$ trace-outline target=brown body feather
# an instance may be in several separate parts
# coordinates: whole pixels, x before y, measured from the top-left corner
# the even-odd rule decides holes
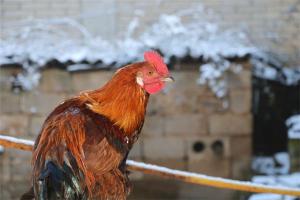
[[[129,191],[129,185],[125,167],[125,162],[129,151],[136,140],[143,124],[146,107],[149,95],[136,84],[136,73],[141,66],[147,64],[145,61],[127,66],[116,73],[110,81],[103,87],[97,90],[85,92],[60,104],[48,117],[43,126],[40,134],[36,141],[35,148],[33,154],[33,179],[36,196],[39,190],[39,178],[47,162],[51,161],[60,166],[64,163],[71,167],[80,180],[80,185],[83,191],[87,192],[90,198],[101,199],[125,199]],[[71,162],[73,158],[76,162]],[[74,168],[78,168],[77,172]]]

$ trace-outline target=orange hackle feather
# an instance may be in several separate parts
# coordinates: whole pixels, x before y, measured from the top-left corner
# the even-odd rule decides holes
[[[136,74],[138,70],[143,66],[148,64],[145,62],[141,62],[130,65],[120,69],[108,83],[101,89],[89,92],[82,93],[82,99],[91,100],[87,104],[89,108],[95,112],[103,115],[108,117],[117,125],[124,131],[124,134],[129,135],[133,133],[141,124],[139,124],[143,121],[146,110],[146,106],[148,98],[148,94],[136,83]]]

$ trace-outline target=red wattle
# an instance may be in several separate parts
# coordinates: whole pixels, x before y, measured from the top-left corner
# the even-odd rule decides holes
[[[144,85],[144,89],[150,94],[154,94],[160,91],[164,86],[165,85],[164,82],[155,82],[157,83],[146,84]]]

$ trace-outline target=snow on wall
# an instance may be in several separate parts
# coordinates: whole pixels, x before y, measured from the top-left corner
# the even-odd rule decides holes
[[[93,36],[80,24],[76,21],[69,18],[44,20],[34,20],[23,22],[18,26],[5,30],[4,36],[0,41],[0,66],[4,64],[18,63],[23,65],[24,70],[23,74],[19,74],[17,78],[25,90],[29,90],[33,88],[37,85],[40,78],[39,69],[45,65],[49,61],[56,60],[62,63],[74,63],[66,68],[71,71],[88,69],[96,66],[93,64],[98,63],[97,68],[110,66],[113,67],[121,67],[122,65],[142,59],[143,51],[150,49],[157,49],[163,54],[166,62],[169,63],[172,57],[179,59],[189,56],[195,59],[201,58],[205,64],[200,67],[199,84],[207,84],[218,98],[224,98],[227,93],[227,85],[223,75],[229,71],[237,73],[243,68],[230,62],[227,58],[242,58],[249,55],[260,59],[253,59],[257,63],[262,63],[269,58],[260,49],[252,45],[246,33],[239,28],[232,28],[225,30],[221,29],[219,25],[221,21],[214,12],[199,6],[199,7],[183,10],[174,14],[163,14],[159,16],[157,21],[143,31],[144,32],[136,36],[135,31],[139,25],[139,18],[135,17],[129,25],[127,31],[122,38],[117,39],[112,42],[107,41],[98,36]]]
[[[268,63],[268,61],[263,61],[259,59],[255,58],[252,58],[251,61],[254,67],[253,70],[253,75],[257,77],[269,80],[277,81],[285,85],[295,85],[300,84],[300,68],[284,68],[280,62],[272,63]]]

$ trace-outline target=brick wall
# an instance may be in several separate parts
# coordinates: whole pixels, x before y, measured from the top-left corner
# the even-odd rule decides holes
[[[129,156],[133,159],[153,163],[169,167],[203,173],[216,176],[237,178],[242,179],[249,168],[249,162],[251,154],[251,115],[250,111],[251,101],[251,75],[248,67],[238,75],[228,73],[230,105],[228,109],[224,109],[220,100],[216,99],[212,93],[206,87],[197,85],[198,70],[175,71],[171,72],[177,81],[173,84],[169,84],[165,92],[151,96],[149,104],[145,124],[140,138]],[[83,90],[97,88],[104,84],[113,74],[109,71],[94,71],[70,73],[60,69],[45,69],[42,74],[42,78],[38,88],[30,92],[12,93],[10,85],[6,78],[20,70],[15,68],[3,68],[0,73],[1,93],[0,132],[22,138],[34,139],[37,135],[46,116],[59,102]],[[28,188],[30,177],[30,153],[7,149],[0,157],[0,199],[15,199]],[[138,175],[133,178],[140,178],[144,176]],[[197,69],[196,65],[188,68]]]
[[[285,57],[289,65],[299,65],[300,49],[300,4],[299,0],[247,0],[243,1],[237,0],[229,0],[225,1],[219,0],[207,0],[197,1],[191,0],[187,1],[181,0],[157,0],[153,1],[139,0],[113,0],[109,1],[87,0],[67,0],[63,1],[57,0],[2,0],[0,3],[1,17],[0,24],[1,30],[18,24],[18,21],[31,18],[44,19],[64,17],[69,17],[77,19],[82,23],[94,34],[100,34],[105,38],[113,40],[116,36],[120,36],[126,29],[130,21],[144,10],[140,23],[141,27],[137,31],[143,31],[143,28],[157,20],[158,16],[164,13],[173,13],[180,10],[198,6],[200,3],[213,11],[219,16],[222,27],[234,27],[244,25],[250,29],[248,29],[251,40],[260,47],[267,48],[281,56]]]

